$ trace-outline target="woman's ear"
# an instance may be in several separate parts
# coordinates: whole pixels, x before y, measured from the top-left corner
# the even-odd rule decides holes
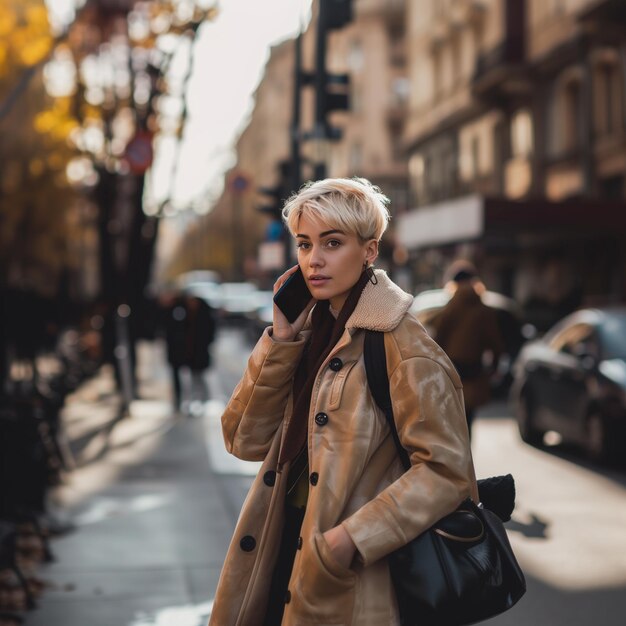
[[[368,240],[365,245],[366,261],[368,266],[374,263],[378,255],[379,251],[379,242],[375,239]]]

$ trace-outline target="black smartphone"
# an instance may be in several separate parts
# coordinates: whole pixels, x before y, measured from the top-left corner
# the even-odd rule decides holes
[[[308,288],[300,267],[291,275],[279,289],[273,297],[273,301],[283,313],[290,323],[294,322],[310,302],[313,297]]]

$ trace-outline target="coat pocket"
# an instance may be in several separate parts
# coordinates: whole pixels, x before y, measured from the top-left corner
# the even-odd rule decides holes
[[[303,548],[300,559],[296,561],[290,583],[291,601],[286,607],[284,623],[306,626],[321,625],[346,626],[351,624],[355,595],[355,589],[358,576],[353,570],[343,567],[336,562],[329,547],[320,533],[316,532]]]
[[[319,560],[328,573],[335,577],[342,579],[353,579],[356,575],[353,569],[343,567],[337,562],[327,542],[322,533],[316,533],[313,537]]]

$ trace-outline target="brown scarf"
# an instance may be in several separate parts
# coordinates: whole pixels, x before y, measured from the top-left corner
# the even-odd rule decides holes
[[[364,271],[359,279],[350,292],[336,320],[329,311],[329,300],[320,301],[316,304],[311,317],[312,335],[303,354],[295,374],[293,384],[293,411],[283,443],[279,458],[279,468],[288,460],[293,460],[306,444],[306,439],[311,398],[313,387],[318,371],[329,354],[345,331],[345,324],[355,309],[364,288],[368,280],[368,274]]]

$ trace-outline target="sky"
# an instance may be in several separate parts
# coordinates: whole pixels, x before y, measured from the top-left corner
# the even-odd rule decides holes
[[[244,127],[253,105],[252,95],[262,75],[264,65],[268,58],[270,46],[297,33],[302,20],[308,19],[310,0],[221,0],[218,18],[202,25],[194,47],[193,72],[188,85],[188,116],[173,189],[174,202],[182,207],[205,192],[209,200],[215,200],[221,189],[224,171],[234,164],[233,143]],[[163,192],[162,184],[168,177],[164,176],[153,176],[155,196]],[[161,160],[171,162],[172,150],[168,146]],[[166,172],[169,166],[164,163],[162,172]]]
[[[233,146],[239,134],[243,129],[253,106],[252,95],[262,76],[264,65],[268,58],[270,46],[296,34],[302,24],[308,20],[311,0],[217,0],[219,14],[213,22],[205,22],[199,29],[193,49],[193,71],[187,85],[188,114],[181,146],[177,147],[174,139],[164,139],[157,143],[153,171],[148,181],[148,193],[157,203],[170,196],[174,206],[180,209],[193,207],[199,212],[206,212],[221,191],[224,173],[235,161]],[[75,7],[83,4],[84,0],[46,0],[53,21],[64,23],[70,21]],[[182,46],[171,67],[173,73],[184,73],[189,57],[188,49]],[[195,0],[200,5],[211,5],[213,0]],[[189,2],[193,0],[172,0],[182,2]]]

